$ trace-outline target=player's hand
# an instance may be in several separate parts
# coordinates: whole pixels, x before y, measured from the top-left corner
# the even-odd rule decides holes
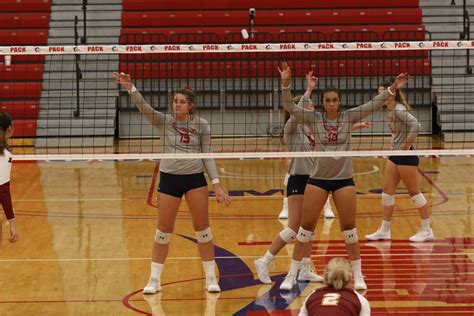
[[[226,206],[230,205],[231,201],[230,198],[221,187],[219,183],[217,183],[214,185],[215,195],[218,202],[219,203],[224,203]]]
[[[121,85],[122,87],[128,91],[130,91],[132,87],[131,78],[129,74],[114,72],[113,75],[114,79],[116,83]]]
[[[306,74],[307,86],[307,90],[313,91],[316,87],[318,83],[318,78],[314,76],[313,75],[313,69]]]
[[[392,83],[391,91],[395,93],[395,91],[405,85],[408,80],[409,80],[409,76],[408,73],[400,73],[396,78],[393,84]]]
[[[282,81],[282,85],[285,87],[289,86],[291,77],[291,70],[287,62],[282,62],[281,68],[279,67],[277,67],[278,70],[280,74]]]
[[[366,128],[370,128],[372,127],[374,123],[370,121],[363,121],[359,123],[361,128],[362,129]]]
[[[18,230],[16,224],[16,220],[13,220],[9,221],[10,231],[10,235],[9,240],[12,244],[13,243],[19,240],[19,235]]]

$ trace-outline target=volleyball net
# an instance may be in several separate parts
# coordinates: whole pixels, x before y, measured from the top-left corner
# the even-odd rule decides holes
[[[352,150],[343,152],[338,151],[287,152],[282,136],[288,116],[283,108],[280,75],[276,67],[287,61],[292,70],[291,89],[293,96],[302,95],[306,88],[306,73],[311,70],[320,81],[311,96],[316,111],[321,111],[321,91],[331,86],[340,90],[341,111],[348,110],[369,101],[378,94],[377,90],[381,82],[394,79],[399,73],[409,72],[411,78],[402,91],[420,125],[419,135],[414,144],[415,151],[396,151],[400,155],[474,155],[474,79],[470,72],[469,54],[474,45],[471,41],[343,42],[213,43],[211,38],[196,44],[165,43],[158,35],[145,41],[161,44],[99,46],[34,46],[0,47],[0,109],[13,115],[16,136],[10,142],[17,159],[137,159],[188,158],[188,154],[180,154],[164,149],[163,135],[138,112],[128,93],[113,81],[113,72],[130,73],[133,83],[155,110],[170,113],[175,90],[189,86],[197,95],[197,115],[209,122],[212,138],[212,153],[193,153],[201,158],[244,158],[318,156],[382,156],[392,154],[390,139],[390,114],[385,107],[361,119],[371,123],[370,127],[352,131]]]

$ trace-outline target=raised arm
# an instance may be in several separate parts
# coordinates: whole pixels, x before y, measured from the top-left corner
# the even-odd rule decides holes
[[[395,95],[397,90],[401,87],[408,81],[409,77],[407,73],[399,74],[393,84],[388,88],[368,102],[360,106],[348,110],[350,117],[350,121],[353,123],[357,122],[380,108],[389,97]]]
[[[152,106],[147,103],[141,94],[132,83],[131,79],[129,74],[121,73],[114,72],[113,76],[115,81],[128,91],[131,97],[132,101],[138,109],[152,125],[157,126],[162,126],[165,122],[165,115],[161,112],[154,110]]]
[[[311,123],[314,116],[314,111],[306,110],[302,105],[304,101],[304,97],[300,100],[299,104],[295,104],[292,99],[291,89],[290,85],[291,75],[291,70],[287,63],[283,61],[281,69],[278,68],[282,81],[282,102],[285,110],[289,112],[296,122],[300,122]]]
[[[420,125],[417,119],[410,113],[405,109],[402,109],[396,108],[394,112],[394,113],[401,121],[405,123],[408,128],[409,128],[406,142],[401,148],[407,151],[410,147],[415,141],[418,135],[420,129]]]

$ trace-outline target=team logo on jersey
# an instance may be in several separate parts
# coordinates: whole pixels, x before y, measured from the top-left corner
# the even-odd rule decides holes
[[[180,142],[183,143],[189,143],[190,139],[190,134],[196,135],[199,132],[194,128],[180,127],[174,122],[172,125],[176,132],[180,134]]]
[[[328,142],[337,142],[338,140],[338,135],[342,125],[341,123],[335,124],[337,125],[324,124],[324,129],[326,130],[327,134],[326,133],[326,138]]]

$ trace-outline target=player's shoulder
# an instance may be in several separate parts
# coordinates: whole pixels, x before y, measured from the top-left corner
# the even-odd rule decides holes
[[[205,119],[201,117],[197,116],[195,116],[193,120],[198,126],[205,126],[209,125],[209,122]]]

